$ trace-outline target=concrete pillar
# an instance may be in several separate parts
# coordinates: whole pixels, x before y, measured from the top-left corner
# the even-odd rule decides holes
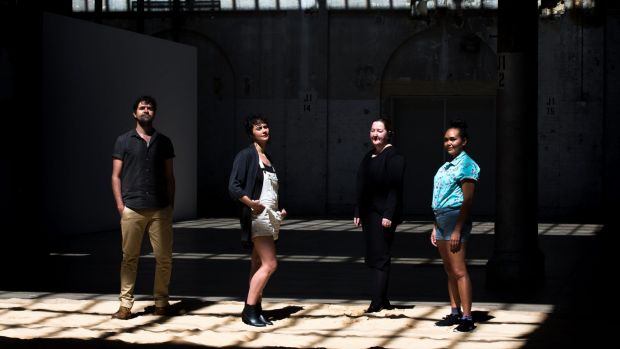
[[[537,76],[538,9],[536,0],[519,1],[499,0],[498,5],[498,80],[497,103],[497,179],[495,238],[494,252],[487,265],[487,285],[494,288],[525,286],[521,289],[532,289],[532,281],[541,280],[544,274],[544,258],[538,247],[537,202]]]
[[[620,140],[617,136],[620,132],[620,101],[617,97],[620,92],[620,45],[617,44],[620,40],[620,2],[607,1],[603,4],[605,11],[605,31],[604,88],[605,94],[603,139],[604,175],[604,193],[603,204],[605,229],[601,232],[602,256],[604,262],[613,263],[616,255],[615,249],[620,241],[620,223],[617,218],[620,211],[620,203],[618,199],[620,195],[620,188],[617,184],[617,175],[620,171]]]

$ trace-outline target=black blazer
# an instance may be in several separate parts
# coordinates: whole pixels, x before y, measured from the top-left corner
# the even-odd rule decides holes
[[[403,200],[403,186],[405,166],[405,159],[393,145],[381,151],[383,152],[372,159],[374,149],[368,152],[362,160],[357,175],[356,192],[357,196],[355,213],[355,217],[361,218],[362,222],[367,215],[372,212],[376,212],[384,218],[390,219],[394,224],[398,224],[402,223]]]
[[[230,175],[228,188],[230,197],[238,204],[240,212],[241,236],[241,241],[244,247],[251,247],[251,209],[238,200],[246,194],[252,200],[258,200],[261,194],[263,181],[263,174],[259,165],[259,155],[253,143],[250,146],[240,151],[235,157]],[[267,158],[272,162],[270,157],[266,154]]]

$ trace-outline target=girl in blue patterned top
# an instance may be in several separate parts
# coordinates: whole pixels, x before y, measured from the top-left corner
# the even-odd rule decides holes
[[[448,279],[448,288],[452,312],[436,323],[437,326],[446,326],[459,325],[454,329],[461,332],[468,332],[475,328],[471,315],[472,299],[472,288],[465,260],[467,242],[472,228],[470,212],[473,200],[475,186],[479,178],[480,169],[476,162],[463,150],[468,141],[467,126],[465,122],[458,120],[451,122],[449,128],[445,131],[443,143],[445,149],[452,159],[440,167],[435,176],[432,202],[432,206],[435,216],[435,220],[431,236],[431,243],[438,248]]]

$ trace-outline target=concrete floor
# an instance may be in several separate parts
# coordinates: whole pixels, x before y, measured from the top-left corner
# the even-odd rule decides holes
[[[545,280],[542,286],[527,285],[520,290],[490,290],[486,287],[485,266],[493,251],[493,223],[476,222],[468,249],[469,269],[474,289],[474,308],[479,324],[494,324],[513,334],[498,339],[496,332],[479,325],[472,346],[533,348],[603,341],[619,323],[601,301],[604,296],[611,295],[613,289],[603,282],[615,248],[609,230],[600,225],[576,224],[539,224],[539,245],[545,257]],[[363,263],[363,240],[361,230],[354,228],[349,220],[288,220],[283,227],[278,245],[279,267],[265,291],[265,301],[280,310],[292,307],[320,309],[325,306],[342,306],[357,315],[367,305],[369,272]],[[1,327],[26,307],[17,305],[36,299],[46,303],[93,300],[107,304],[110,313],[115,311],[121,254],[119,231],[61,237],[48,242],[51,253],[36,269],[43,278],[33,279],[23,275],[0,289],[0,331],[0,347],[74,348],[83,347],[84,341],[65,336],[60,340],[43,334],[25,339],[7,335],[10,326]],[[234,309],[240,308],[246,292],[248,257],[239,244],[238,220],[234,219],[203,219],[175,223],[175,250],[171,295],[186,316],[196,315],[205,304],[228,304]],[[393,269],[389,295],[398,308],[384,318],[416,318],[417,310],[433,315],[422,317],[432,332],[432,323],[448,309],[445,277],[437,251],[429,242],[430,222],[406,222],[399,227],[393,251]],[[137,282],[138,304],[148,307],[154,264],[149,244],[145,237]],[[215,346],[256,347],[287,347],[287,343],[275,335],[274,342],[246,341],[217,345],[209,341],[180,344],[176,342],[144,343],[138,346],[175,348]],[[427,346],[423,332],[418,335],[395,334],[394,338],[410,338],[411,347],[462,347],[453,337],[442,337]],[[86,342],[88,347],[105,348],[125,348],[128,342],[99,336]],[[351,341],[351,347],[402,347],[403,343],[395,340],[366,345]],[[530,329],[524,332],[512,331],[510,325],[529,323]],[[300,315],[293,312],[282,317],[281,324]],[[338,347],[318,340],[311,347]],[[283,335],[284,326],[273,332]],[[106,310],[98,314],[107,320]],[[235,321],[234,311],[229,316]],[[241,327],[242,331],[254,330]]]

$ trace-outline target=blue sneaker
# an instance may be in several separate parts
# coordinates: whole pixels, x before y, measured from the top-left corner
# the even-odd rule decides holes
[[[454,331],[463,332],[468,332],[472,331],[476,327],[474,324],[473,320],[465,319],[461,319],[459,324],[454,330]]]
[[[448,326],[452,326],[456,324],[459,324],[461,320],[462,314],[450,314],[445,316],[442,320],[436,322],[435,325],[443,327]]]

